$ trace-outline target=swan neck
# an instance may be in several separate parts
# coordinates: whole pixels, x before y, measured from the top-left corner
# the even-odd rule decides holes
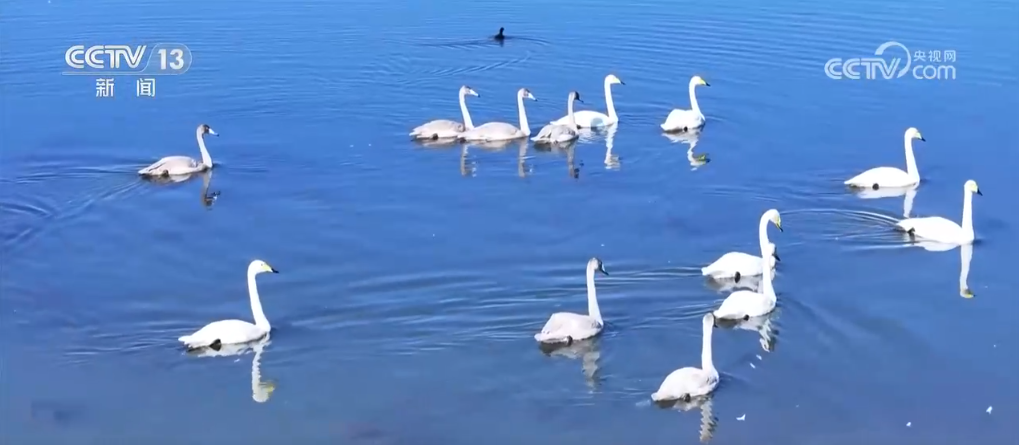
[[[530,135],[531,132],[528,123],[525,110],[524,102],[524,98],[523,94],[518,94],[518,109],[520,128],[522,132],[526,135]]]
[[[767,245],[770,241],[768,235],[768,225],[770,220],[767,215],[762,215],[759,224],[759,239],[760,247],[762,251],[762,258],[764,258],[764,251]]]
[[[909,135],[905,136],[904,145],[906,160],[907,173],[910,178],[916,182],[920,180],[913,149],[913,138]]]
[[[603,324],[603,320],[600,311],[596,295],[594,275],[595,271],[593,267],[588,267],[586,276],[587,282],[588,308],[589,316],[596,320],[599,324]]]
[[[196,133],[196,137],[200,150],[202,158],[202,162],[207,168],[211,168],[213,166],[213,162],[209,153],[206,147],[204,139],[204,135],[200,128]]]
[[[254,271],[249,271],[247,277],[250,301],[253,316],[256,326],[267,331],[271,329],[269,322],[265,316],[262,308],[255,278],[256,274]]]
[[[713,364],[712,349],[712,342],[713,326],[705,324],[703,328],[702,359],[702,370],[712,373],[717,372]]]
[[[964,197],[964,202],[962,220],[962,229],[969,240],[974,239],[974,232],[972,218],[972,201],[973,193],[966,190]]]
[[[776,298],[776,294],[773,285],[773,280],[774,272],[772,268],[774,264],[774,257],[763,258],[762,277],[762,293],[774,301]]]
[[[574,102],[571,94],[568,100],[568,122],[571,128],[575,129],[577,125],[574,114]]]
[[[466,104],[466,95],[464,91],[459,92],[459,101],[465,128],[467,130],[473,129],[474,127],[473,123]]]
[[[611,91],[611,85],[607,79],[604,85],[604,91],[608,114],[610,120],[616,120],[617,116],[615,108]]]
[[[698,114],[702,114],[698,104],[697,99],[695,93],[696,84],[691,80],[689,87],[689,96],[692,110]]]

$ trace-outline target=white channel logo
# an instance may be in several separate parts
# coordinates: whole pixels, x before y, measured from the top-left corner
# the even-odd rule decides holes
[[[845,79],[857,80],[862,78],[869,80],[881,79],[890,80],[904,77],[911,73],[913,78],[921,80],[954,80],[956,76],[956,69],[954,65],[941,62],[941,51],[918,51],[914,54],[904,45],[895,41],[889,41],[879,46],[872,57],[852,58],[833,58],[827,61],[824,67],[826,75],[830,78],[838,80]],[[947,50],[945,54],[945,62],[954,62],[956,57],[955,51]],[[887,50],[890,56],[896,53],[901,53],[900,57],[883,58]],[[897,48],[902,51],[888,51]],[[925,64],[919,62],[930,62]]]
[[[148,45],[131,46],[127,45],[95,45],[87,47],[83,45],[74,45],[66,49],[64,59],[68,69],[62,73],[68,75],[176,75],[182,74],[189,69],[192,61],[191,51],[186,45],[175,43],[154,44],[150,50]]]

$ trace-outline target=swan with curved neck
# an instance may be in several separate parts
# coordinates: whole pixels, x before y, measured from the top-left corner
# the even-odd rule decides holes
[[[727,320],[744,320],[765,315],[774,310],[777,300],[772,281],[774,262],[776,261],[774,244],[767,244],[763,250],[764,257],[769,259],[769,264],[763,268],[762,287],[760,292],[741,290],[731,293],[713,313],[716,318]]]
[[[607,110],[607,114],[591,110],[580,110],[575,112],[573,117],[574,125],[583,128],[596,128],[609,126],[618,123],[618,119],[611,91],[611,86],[615,84],[625,85],[626,84],[613,74],[608,74],[604,80],[604,91]],[[554,125],[570,125],[570,116],[566,115],[557,120],[550,122]]]
[[[910,127],[904,133],[904,145],[906,161],[906,171],[893,167],[875,167],[845,181],[845,185],[858,188],[868,188],[876,190],[882,188],[895,188],[915,186],[921,181],[913,151],[913,140],[917,139],[926,141],[916,127]]]
[[[474,128],[466,103],[466,97],[468,94],[479,98],[479,94],[469,86],[463,85],[459,91],[459,100],[460,108],[462,113],[463,123],[445,119],[433,120],[415,128],[408,134],[414,139],[433,140],[455,138],[463,132]]]
[[[207,134],[218,136],[219,135],[206,124],[200,124],[196,130],[196,137],[202,158],[201,162],[186,156],[171,156],[165,157],[154,163],[138,171],[138,174],[143,176],[162,177],[181,175],[187,175],[213,168],[213,162],[206,147],[204,137]]]
[[[709,312],[702,317],[702,347],[701,368],[691,367],[686,367],[675,370],[666,377],[657,391],[651,395],[652,400],[656,402],[682,401],[687,402],[694,398],[708,395],[716,388],[719,380],[719,375],[713,363],[712,352],[712,334],[716,318]]]
[[[574,102],[583,102],[580,97],[580,93],[576,91],[571,91],[568,96],[567,111],[567,123],[563,125],[557,124],[551,124],[544,126],[532,140],[539,143],[554,144],[572,141],[579,137],[578,126],[575,120],[574,107]]]
[[[604,325],[597,300],[594,279],[595,271],[607,275],[602,262],[599,258],[591,258],[588,263],[586,271],[588,306],[588,315],[584,315],[567,312],[560,312],[552,314],[540,332],[534,335],[536,341],[549,344],[572,344],[573,342],[593,337],[600,333]]]
[[[670,112],[664,123],[660,125],[663,131],[670,132],[678,132],[694,130],[702,127],[705,122],[705,118],[701,111],[696,97],[695,90],[696,86],[709,86],[711,85],[697,74],[691,78],[688,86],[689,98],[691,105],[691,110],[679,109],[675,109]]]
[[[960,225],[948,219],[940,217],[907,218],[896,223],[896,227],[914,238],[919,238],[940,243],[960,245],[973,243],[975,237],[972,213],[972,200],[974,194],[982,196],[982,192],[975,180],[967,180],[964,185],[964,194],[962,224]]]
[[[251,308],[255,324],[240,320],[223,320],[210,323],[192,334],[180,337],[178,340],[186,345],[188,349],[210,348],[218,351],[223,345],[245,343],[261,339],[270,332],[271,326],[264,314],[260,300],[255,277],[261,273],[277,273],[279,272],[261,260],[254,260],[249,265],[247,272],[247,281]]]
[[[520,128],[504,122],[489,122],[461,133],[457,138],[461,141],[483,141],[488,142],[497,141],[512,140],[529,136],[531,132],[528,122],[524,105],[524,98],[532,100],[537,100],[527,88],[521,88],[517,94],[518,113]]]
[[[713,278],[733,278],[738,282],[743,276],[757,276],[763,273],[764,263],[763,258],[769,245],[773,246],[768,237],[767,228],[769,223],[774,224],[776,228],[782,231],[781,217],[778,209],[768,209],[761,217],[759,223],[759,245],[762,253],[760,257],[741,252],[728,252],[711,264],[701,269],[703,276],[709,276]],[[777,253],[773,253],[772,257],[778,260]]]

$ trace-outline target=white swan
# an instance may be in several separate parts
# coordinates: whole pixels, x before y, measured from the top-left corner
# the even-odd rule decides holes
[[[773,244],[764,245],[763,255],[769,260],[767,267],[763,268],[761,292],[742,290],[731,293],[713,313],[716,318],[724,320],[747,320],[751,318],[766,315],[774,310],[777,300],[772,281],[773,277],[774,257],[775,249]]]
[[[626,84],[613,74],[608,74],[604,80],[604,87],[605,99],[608,113],[607,115],[597,111],[589,110],[581,110],[574,113],[575,124],[582,128],[595,128],[609,126],[618,123],[618,116],[617,116],[611,92],[611,85],[616,84],[624,85]],[[569,114],[557,120],[550,122],[554,125],[569,125]]]
[[[588,315],[565,312],[553,313],[540,332],[534,335],[535,340],[542,343],[561,343],[572,344],[573,342],[593,337],[600,333],[604,325],[597,301],[594,279],[594,273],[598,271],[607,276],[609,274],[605,271],[602,261],[597,258],[593,258],[588,261],[586,272],[588,303]]]
[[[213,162],[205,145],[204,138],[205,133],[215,136],[219,135],[206,124],[200,124],[196,130],[196,135],[202,158],[201,162],[186,156],[171,156],[165,157],[154,163],[138,171],[138,175],[149,176],[162,176],[185,175],[210,169],[213,167]]]
[[[912,236],[940,243],[959,245],[972,243],[975,237],[972,219],[972,193],[983,196],[975,180],[968,180],[964,185],[964,198],[962,222],[961,226],[953,221],[940,217],[907,218],[896,223],[896,227]]]
[[[255,324],[240,320],[223,320],[210,323],[191,335],[182,336],[178,340],[183,343],[190,349],[194,349],[207,347],[217,351],[225,344],[232,344],[245,343],[261,339],[270,332],[271,327],[263,312],[258,293],[255,278],[257,274],[265,272],[279,273],[262,260],[254,260],[249,265],[247,272],[247,278],[251,308]]]
[[[510,140],[527,137],[531,132],[529,128],[523,101],[525,97],[532,100],[537,100],[526,88],[521,88],[517,94],[518,109],[520,129],[510,124],[501,122],[490,122],[466,131],[460,134],[458,139],[462,141],[495,141]]]
[[[775,209],[768,209],[761,217],[759,224],[759,242],[762,253],[761,257],[739,252],[728,252],[711,264],[701,269],[702,275],[714,278],[733,278],[738,282],[742,276],[753,276],[762,274],[763,264],[762,260],[763,254],[770,242],[768,237],[767,228],[769,222],[773,223],[782,232],[780,213]],[[772,251],[775,251],[772,244]]]
[[[719,379],[719,375],[713,364],[711,339],[715,320],[713,315],[709,313],[704,315],[703,319],[702,361],[701,368],[691,367],[686,367],[678,369],[669,374],[662,383],[658,391],[651,395],[652,400],[656,402],[675,401],[681,401],[688,402],[693,398],[709,395],[717,386]]]
[[[464,131],[474,128],[466,103],[466,95],[472,95],[480,98],[478,93],[468,86],[464,85],[459,89],[459,100],[460,108],[462,113],[463,123],[445,119],[434,120],[426,123],[413,129],[409,135],[414,139],[430,139],[432,140],[454,138]]]
[[[578,91],[571,91],[568,96],[568,101],[567,108],[568,112],[567,116],[568,120],[566,124],[558,124],[554,123],[544,126],[535,137],[531,139],[533,142],[550,144],[568,142],[579,138],[578,127],[574,119],[575,115],[574,110],[574,101],[583,102]]]
[[[694,129],[700,128],[704,125],[705,119],[698,104],[695,93],[695,87],[700,85],[707,86],[711,86],[704,79],[699,76],[695,75],[690,80],[688,88],[691,106],[691,110],[677,109],[672,110],[661,127],[665,132],[688,131]]]
[[[914,155],[912,143],[913,139],[925,140],[917,128],[909,127],[904,134],[904,141],[907,171],[892,167],[881,167],[873,168],[845,181],[845,185],[856,187],[878,189],[882,187],[909,187],[919,183],[920,179]]]

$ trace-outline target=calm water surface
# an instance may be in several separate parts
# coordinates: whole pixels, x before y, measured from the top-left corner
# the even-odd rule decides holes
[[[1013,1],[721,2],[465,2],[200,2],[6,1],[2,21],[2,153],[0,159],[3,265],[0,270],[1,442],[13,444],[203,443],[491,444],[750,443],[817,444],[1015,444],[1019,431],[1019,348],[1015,205],[1019,92],[1019,6]],[[653,407],[648,398],[672,369],[700,363],[700,317],[727,295],[709,286],[697,270],[728,250],[755,251],[757,219],[772,206],[782,212],[785,232],[770,235],[779,248],[778,309],[760,330],[716,330],[713,346],[722,381],[711,402],[684,412]],[[532,126],[562,116],[567,92],[580,90],[588,108],[603,109],[602,79],[611,72],[627,82],[613,89],[621,123],[615,132],[587,136],[572,149],[423,147],[407,140],[408,129],[433,118],[458,118],[455,90],[466,83],[482,95],[468,100],[476,123],[515,119],[514,92],[527,86],[540,101],[527,103]],[[903,197],[865,200],[844,190],[841,181],[875,165],[903,166],[902,135],[912,125],[928,139],[914,146],[924,182],[912,199],[910,215],[960,218],[963,181],[976,178],[985,194],[973,203],[978,242],[970,249],[932,252],[906,244],[890,227],[904,212]],[[186,75],[158,78],[157,98],[135,98],[133,77],[118,78],[114,99],[96,99],[93,76],[62,76],[64,51],[73,44],[185,43],[195,58]],[[282,273],[258,277],[264,307],[275,328],[270,343],[235,357],[203,358],[186,355],[175,339],[215,319],[250,317],[243,272],[253,258],[265,259]],[[831,80],[822,68],[830,57],[865,57],[889,39],[917,50],[956,50],[957,80]],[[584,265],[596,255],[612,274],[597,281],[606,330],[599,340],[546,356],[531,338],[553,311],[584,311]],[[166,154],[198,155],[193,134],[198,123],[208,123],[222,135],[209,141],[216,174],[168,186],[140,181],[134,172]],[[697,94],[709,121],[693,149],[711,162],[692,167],[686,141],[667,138],[657,128],[672,107],[688,107],[686,84],[697,73],[712,83]],[[501,26],[517,37],[500,46],[482,41]],[[964,285],[977,296],[960,298]]]

